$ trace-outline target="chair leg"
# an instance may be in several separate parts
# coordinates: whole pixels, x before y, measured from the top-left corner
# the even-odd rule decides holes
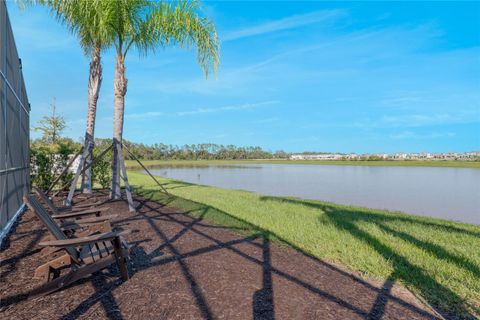
[[[125,256],[123,254],[123,250],[122,250],[120,237],[116,237],[116,238],[112,240],[113,248],[114,246],[115,256],[119,269],[122,280],[125,281],[129,279],[128,271],[127,269]]]
[[[67,275],[61,276],[50,281],[36,288],[29,293],[29,296],[32,297],[40,295],[45,295],[55,291],[70,284],[91,274],[95,272],[103,269],[115,262],[115,258],[111,256],[101,259],[94,263],[93,264],[85,265],[75,270],[72,269]]]

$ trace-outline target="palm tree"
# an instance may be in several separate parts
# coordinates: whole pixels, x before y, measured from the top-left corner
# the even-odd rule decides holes
[[[102,79],[101,51],[109,47],[112,43],[111,34],[106,26],[106,16],[107,2],[100,0],[39,0],[34,2],[47,6],[51,9],[52,13],[76,35],[85,54],[90,57],[90,64],[88,84],[88,101],[87,122],[84,147],[88,148],[88,152],[85,163],[85,167],[92,161],[93,155],[94,131],[97,105]],[[92,184],[91,169],[87,168],[83,176],[82,183],[83,192],[87,193],[91,193],[92,189]]]
[[[176,45],[183,48],[196,47],[198,61],[207,78],[210,70],[216,70],[218,63],[218,41],[214,24],[208,19],[199,15],[200,4],[197,0],[172,2],[154,2],[142,0],[118,0],[109,2],[108,23],[116,52],[116,61],[114,83],[114,124],[113,128],[114,156],[112,167],[112,199],[120,199],[120,169],[118,165],[118,152],[122,152],[121,148],[124,120],[125,97],[127,90],[127,81],[125,67],[125,60],[130,49],[135,48],[142,57],[149,53],[171,45]]]

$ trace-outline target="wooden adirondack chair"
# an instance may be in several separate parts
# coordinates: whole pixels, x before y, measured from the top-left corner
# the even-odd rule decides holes
[[[109,221],[117,217],[119,215],[107,215],[97,216],[106,209],[97,209],[65,213],[59,213],[51,200],[37,187],[32,188],[37,195],[48,207],[52,212],[52,218],[60,221],[59,227],[66,233],[67,237],[71,237],[75,233],[76,237],[88,235],[88,231],[86,232],[81,230],[87,228],[90,230],[101,230],[110,225],[108,222]],[[51,247],[49,248],[45,248],[41,251],[47,254],[59,250]],[[55,240],[55,238],[50,234],[41,239],[42,241]],[[98,229],[98,225],[104,223],[102,228]],[[88,217],[94,213],[95,217]],[[111,231],[111,226],[110,229],[105,231]]]
[[[48,207],[52,213],[52,217],[57,219],[80,218],[84,216],[94,215],[99,216],[104,211],[108,210],[110,208],[96,208],[79,211],[75,211],[73,210],[69,212],[65,212],[63,213],[59,211],[67,211],[65,210],[61,210],[54,205],[52,201],[48,198],[46,194],[42,192],[39,188],[34,186],[32,189],[37,195]]]
[[[45,279],[45,283],[30,293],[30,295],[41,295],[50,293],[68,285],[106,267],[117,262],[122,280],[126,281],[129,277],[126,265],[126,260],[128,257],[128,246],[121,236],[127,232],[113,232],[105,223],[104,225],[106,232],[97,232],[84,237],[74,238],[69,239],[52,217],[47,213],[36,198],[32,195],[25,195],[24,200],[27,205],[47,228],[56,240],[50,241],[46,241],[39,243],[40,246],[49,247],[53,247],[66,250],[65,254],[42,265],[36,269],[35,276]],[[70,269],[67,274],[61,275],[61,271],[69,266]]]

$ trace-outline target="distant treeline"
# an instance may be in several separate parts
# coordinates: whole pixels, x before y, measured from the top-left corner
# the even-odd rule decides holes
[[[221,145],[209,143],[184,145],[183,146],[169,145],[161,143],[150,145],[139,143],[135,143],[124,140],[125,145],[134,155],[140,159],[149,160],[230,160],[253,159],[287,159],[290,155],[283,151],[272,152],[263,150],[262,148],[257,146],[245,147],[239,147],[232,145]],[[96,139],[96,147],[101,149],[106,147],[111,143],[111,139]],[[131,160],[130,156],[126,151],[124,154],[126,160]]]
[[[201,144],[196,144],[180,146],[161,144],[148,145],[124,141],[125,145],[137,158],[144,160],[234,160],[257,159],[286,159],[290,155],[280,150],[274,153],[266,151],[259,147],[237,147],[233,145]],[[43,190],[47,190],[58,174],[63,171],[72,156],[82,148],[82,144],[69,138],[57,137],[54,142],[50,139],[41,138],[30,141],[30,157],[31,179],[32,184],[38,186]],[[92,176],[93,181],[105,188],[109,186],[111,173],[110,168],[112,154],[110,150],[106,156],[98,160],[93,167]],[[98,155],[111,144],[112,139],[95,139],[94,157]],[[69,171],[62,179],[59,184],[64,185],[69,182],[73,175]],[[128,152],[124,152],[125,159],[134,160]]]

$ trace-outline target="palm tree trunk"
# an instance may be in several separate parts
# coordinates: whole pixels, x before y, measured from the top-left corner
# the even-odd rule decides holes
[[[100,47],[95,47],[93,50],[90,63],[90,70],[88,86],[88,101],[87,124],[85,138],[85,148],[88,142],[92,143],[87,157],[85,162],[85,166],[88,166],[91,162],[93,158],[93,150],[94,134],[96,111],[98,98],[102,80],[101,50]],[[83,193],[92,193],[92,176],[91,167],[84,172],[82,184]]]
[[[125,76],[125,71],[124,58],[123,54],[119,53],[117,54],[114,83],[114,115],[113,134],[114,152],[112,166],[112,182],[111,199],[118,199],[121,197],[120,188],[120,170],[118,162],[118,148],[121,148],[122,137],[123,135],[124,113],[124,99],[127,89],[127,80]]]

